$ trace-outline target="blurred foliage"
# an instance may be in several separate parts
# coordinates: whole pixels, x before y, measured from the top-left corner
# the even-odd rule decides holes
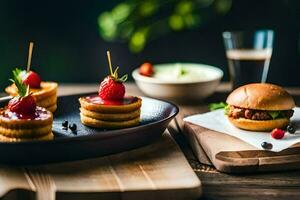
[[[103,39],[107,41],[124,41],[128,42],[128,46],[131,51],[137,53],[144,49],[145,45],[152,40],[175,31],[179,31],[187,29],[192,29],[200,26],[204,24],[215,17],[225,15],[230,9],[232,4],[232,0],[166,0],[162,1],[158,0],[128,0],[116,5],[112,10],[101,13],[98,18],[99,32]]]

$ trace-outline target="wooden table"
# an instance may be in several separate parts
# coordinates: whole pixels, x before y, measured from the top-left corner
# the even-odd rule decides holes
[[[200,179],[202,183],[203,197],[202,199],[268,199],[299,199],[300,195],[300,171],[295,171],[280,173],[254,174],[252,175],[230,175],[217,172],[213,167],[199,163],[193,154],[187,142],[182,133],[182,117],[192,114],[208,111],[207,104],[210,102],[224,101],[225,100],[229,90],[228,84],[221,84],[217,91],[214,95],[202,102],[200,102],[194,105],[180,105],[180,111],[179,115],[174,122],[170,125],[169,130],[181,148],[193,169]],[[85,92],[95,92],[99,86],[95,84],[61,84],[59,91],[59,93],[64,95]],[[127,84],[127,93],[142,95],[142,94],[134,84]],[[295,99],[298,104],[300,103],[300,88],[291,88],[287,89],[295,96]]]

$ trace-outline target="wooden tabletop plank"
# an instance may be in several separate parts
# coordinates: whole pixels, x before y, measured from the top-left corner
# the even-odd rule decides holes
[[[28,178],[25,176],[24,171],[24,170],[18,168],[18,169],[12,167],[4,166],[0,166],[0,178],[1,176],[0,183],[0,197],[6,195],[4,194],[8,193],[11,188],[16,188],[25,190],[30,191],[35,191],[35,188],[33,184],[30,184],[30,182],[28,182]]]
[[[28,168],[33,184],[38,180],[36,171],[41,173],[45,176],[51,177],[58,197],[66,196],[70,199],[77,198],[77,193],[85,193],[85,198],[89,197],[91,193],[105,191],[106,194],[99,194],[98,198],[103,198],[108,199],[114,197],[113,199],[151,199],[155,198],[170,199],[194,199],[201,196],[201,183],[190,167],[180,149],[167,133],[162,139],[154,143],[144,147],[104,157],[81,161],[53,164]],[[73,193],[71,194],[66,195],[66,193]]]

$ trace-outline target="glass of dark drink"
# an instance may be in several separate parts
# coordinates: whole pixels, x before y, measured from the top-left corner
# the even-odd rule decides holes
[[[223,32],[223,36],[229,68],[230,79],[232,83],[233,89],[246,84],[251,83],[255,83],[266,82],[268,73],[271,56],[272,55],[273,43],[274,31],[270,30],[259,30],[255,31],[239,31],[231,32],[229,31]]]

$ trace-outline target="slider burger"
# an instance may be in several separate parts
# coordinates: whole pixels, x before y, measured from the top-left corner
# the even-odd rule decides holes
[[[295,103],[293,99],[290,94],[281,87],[276,85],[263,83],[255,83],[242,86],[233,91],[228,97],[226,101],[228,105],[225,109],[225,113],[232,124],[237,127],[243,129],[253,131],[269,131],[275,128],[283,128],[287,126],[293,114],[293,108],[295,107]]]

